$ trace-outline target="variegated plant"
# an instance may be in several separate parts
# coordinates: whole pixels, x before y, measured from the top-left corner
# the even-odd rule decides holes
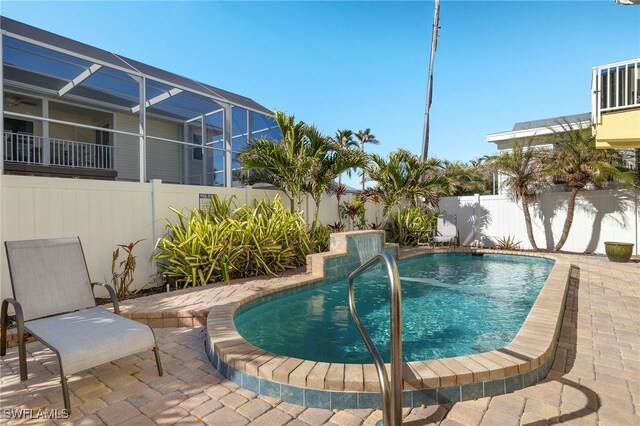
[[[314,245],[301,212],[291,212],[283,206],[281,199],[277,196],[272,202],[264,201],[257,202],[254,207],[245,205],[236,209],[232,199],[220,199],[214,194],[211,206],[205,210],[195,209],[186,214],[175,209],[171,209],[178,217],[177,223],[167,220],[167,234],[159,241],[154,256],[161,274],[165,277],[175,280],[177,284],[184,286],[194,286],[222,280],[227,281],[233,278],[270,274],[274,275],[285,270],[293,269],[304,264],[306,256],[313,250]]]

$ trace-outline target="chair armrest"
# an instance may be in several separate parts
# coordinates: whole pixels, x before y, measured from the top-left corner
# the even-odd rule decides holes
[[[90,283],[93,291],[94,286],[98,285],[104,288],[108,291],[109,294],[114,307],[114,311],[117,315],[118,314],[120,313],[118,301],[116,293],[112,286],[108,284],[97,282],[92,282],[94,283]]]
[[[0,315],[0,355],[4,356],[6,353],[7,342],[6,341],[6,336],[8,324],[8,305],[11,304],[15,311],[17,329],[19,342],[23,342],[24,332],[24,318],[22,309],[20,303],[12,298],[5,298],[2,303]]]

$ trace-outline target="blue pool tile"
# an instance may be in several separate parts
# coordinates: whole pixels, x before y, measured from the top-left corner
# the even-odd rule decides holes
[[[224,361],[220,360],[218,369],[219,371],[225,378],[228,377],[228,367],[226,363]]]
[[[256,377],[252,375],[244,373],[242,373],[242,387],[243,387],[255,393],[259,393],[259,379]]]
[[[239,385],[241,385],[242,384],[241,373],[240,371],[232,367],[228,367],[228,374],[227,378],[232,381]]]
[[[381,409],[382,407],[380,393],[370,393],[358,393],[358,408],[362,409],[365,408],[370,408]]]
[[[289,385],[281,384],[281,397],[283,401],[299,405],[304,405],[304,390],[305,389]]]
[[[315,390],[311,389],[305,389],[304,392],[305,406],[326,409],[330,409],[330,395],[328,391]]]
[[[524,387],[530,386],[537,382],[537,370],[533,370],[523,374],[523,383]]]
[[[357,393],[355,392],[330,392],[331,404],[331,409],[358,409]]]
[[[428,406],[437,404],[437,397],[435,389],[426,389],[420,390],[413,391],[413,405],[416,407],[423,405]]]
[[[277,399],[281,399],[281,387],[280,383],[269,381],[271,380],[259,379],[259,393],[262,395],[272,397]]]
[[[510,393],[523,388],[523,376],[522,374],[514,376],[505,379],[505,387],[506,393]]]
[[[471,383],[469,384],[462,385],[462,401],[473,400],[478,399],[483,397],[483,383]]]
[[[402,405],[404,407],[413,407],[413,403],[412,392],[410,391],[405,391],[403,392]]]
[[[452,386],[450,387],[444,387],[438,389],[438,404],[453,403],[460,401],[460,386]]]
[[[484,396],[486,397],[490,396],[501,395],[505,393],[504,379],[500,379],[494,381],[484,382]]]

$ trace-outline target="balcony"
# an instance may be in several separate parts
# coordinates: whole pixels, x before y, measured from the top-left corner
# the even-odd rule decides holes
[[[593,68],[592,85],[592,119],[598,148],[640,148],[640,58],[601,66]]]
[[[38,174],[60,176],[72,176],[110,179],[114,179],[117,174],[114,166],[115,150],[113,146],[58,139],[18,133],[5,132],[3,141],[4,167],[7,172],[23,174]]]

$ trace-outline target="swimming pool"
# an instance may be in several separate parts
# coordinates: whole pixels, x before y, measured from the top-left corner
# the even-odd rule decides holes
[[[469,254],[448,253],[423,256],[399,262],[403,303],[403,361],[416,361],[460,356],[490,351],[507,345],[517,334],[546,280],[554,264],[554,260],[522,256],[487,254],[480,256]],[[328,363],[370,363],[371,359],[350,317],[347,299],[347,283],[345,279],[265,302],[259,300],[244,306],[234,317],[236,330],[250,343],[263,350],[281,355]],[[386,274],[381,270],[366,274],[356,280],[356,301],[361,319],[385,361],[389,361],[389,299]]]
[[[332,294],[331,287],[377,253],[386,252],[398,259],[406,295],[403,301],[405,322],[404,331],[407,335],[427,329],[408,319],[414,312],[432,311],[441,316],[433,325],[442,327],[438,336],[456,335],[463,341],[465,337],[459,328],[475,322],[477,327],[489,330],[487,313],[498,312],[518,319],[507,322],[511,333],[521,325],[511,340],[500,332],[499,339],[510,342],[500,347],[484,332],[469,341],[466,347],[476,351],[491,347],[495,349],[460,356],[423,359],[403,362],[403,380],[402,405],[406,407],[449,403],[499,395],[527,387],[546,377],[553,363],[560,333],[569,281],[580,274],[567,257],[546,253],[528,253],[466,248],[422,249],[401,253],[397,245],[385,243],[384,231],[370,230],[331,234],[330,251],[307,256],[307,271],[274,279],[259,280],[240,292],[233,286],[221,288],[228,295],[224,302],[213,306],[208,312],[205,345],[207,355],[212,364],[223,376],[250,391],[294,404],[325,409],[381,408],[381,387],[376,369],[367,355],[362,362],[352,361],[364,354],[359,335],[349,337],[339,354],[345,362],[325,362],[312,359],[313,354],[305,352],[298,356],[283,355],[256,346],[239,333],[235,319],[259,308],[273,316],[260,319],[262,330],[280,341],[280,348],[288,346],[300,332],[288,329],[274,334],[283,325],[298,327],[312,313],[319,314],[320,332],[308,332],[302,340],[311,343],[306,348],[328,345],[319,338],[335,334],[324,327],[329,322],[341,323],[348,330],[349,312],[337,304],[324,305]],[[373,290],[367,304],[357,301],[359,314],[367,311],[374,324],[388,322],[388,312],[380,303],[388,298],[386,289],[374,275],[358,277],[356,291]],[[334,296],[344,298],[347,291],[346,285],[336,284]],[[538,265],[526,272],[514,273],[516,264]],[[451,299],[454,293],[468,301],[454,309]],[[319,294],[296,307],[298,297],[305,298],[320,289]],[[455,315],[464,314],[455,328],[447,330]],[[404,355],[411,356],[407,350],[414,342],[405,336]],[[292,303],[277,310],[268,308],[283,302]],[[483,281],[482,275],[494,275],[497,280]],[[410,293],[411,282],[418,284],[416,294]],[[545,281],[543,285],[532,283],[537,279]],[[297,309],[301,311],[295,316],[288,315]],[[416,333],[414,341],[425,336]],[[496,334],[496,326],[487,333]],[[320,356],[327,355],[323,346]]]

